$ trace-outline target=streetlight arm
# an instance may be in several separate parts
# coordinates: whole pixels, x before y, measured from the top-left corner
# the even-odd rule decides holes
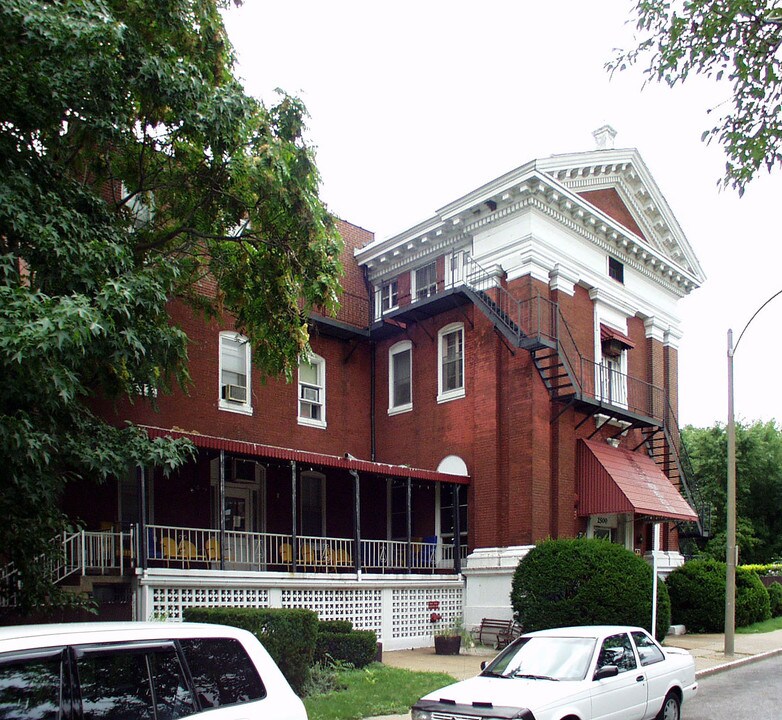
[[[740,334],[734,346],[732,347],[731,354],[735,354],[735,352],[744,334],[751,323],[758,314],[773,300],[780,295],[782,295],[782,290],[780,290],[767,299],[755,312],[746,324]]]

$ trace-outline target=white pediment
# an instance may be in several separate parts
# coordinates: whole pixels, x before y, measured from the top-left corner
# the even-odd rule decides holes
[[[439,209],[433,217],[393,237],[376,241],[356,251],[357,261],[368,268],[370,280],[390,276],[424,257],[465,245],[477,234],[532,212],[545,215],[568,231],[586,239],[681,296],[700,286],[705,278],[696,256],[658,187],[636,150],[616,150],[610,149],[558,156],[530,162],[499,177]],[[613,189],[637,228],[624,223],[584,197],[583,192]]]

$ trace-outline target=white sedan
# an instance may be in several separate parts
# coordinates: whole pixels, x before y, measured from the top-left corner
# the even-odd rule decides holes
[[[620,626],[585,626],[545,630],[525,634],[511,644],[484,668],[480,675],[430,693],[413,705],[411,720],[608,720],[680,720],[681,706],[697,693],[694,660],[686,650],[660,646],[644,629]]]

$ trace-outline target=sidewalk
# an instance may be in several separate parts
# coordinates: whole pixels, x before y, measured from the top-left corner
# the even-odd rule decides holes
[[[727,658],[724,654],[724,634],[667,636],[664,646],[686,648],[694,656],[697,674],[699,678],[728,669],[733,666],[748,663],[773,654],[782,653],[782,629],[768,633],[747,635],[743,634],[735,635],[733,658]],[[423,648],[383,652],[383,662],[388,665],[417,671],[444,672],[459,680],[466,679],[480,673],[480,663],[494,656],[497,652],[490,648],[476,647],[456,656],[435,655],[434,648]],[[379,716],[370,720],[409,720],[410,714]]]

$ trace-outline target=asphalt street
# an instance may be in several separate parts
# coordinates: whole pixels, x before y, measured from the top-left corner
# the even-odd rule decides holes
[[[700,679],[698,693],[694,700],[682,707],[682,720],[782,720],[782,655],[776,655],[767,659],[733,668],[726,672],[717,673]]]

